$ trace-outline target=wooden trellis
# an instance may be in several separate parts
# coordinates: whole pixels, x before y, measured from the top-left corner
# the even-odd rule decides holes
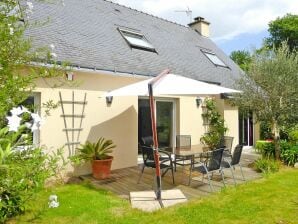
[[[85,109],[85,105],[87,104],[86,98],[87,94],[85,92],[84,96],[84,100],[83,101],[79,101],[75,100],[74,91],[72,93],[72,99],[70,100],[64,100],[63,101],[61,92],[59,92],[60,102],[62,113],[61,117],[63,118],[64,122],[64,127],[66,127],[62,130],[65,131],[66,135],[67,143],[65,144],[68,148],[70,156],[75,154],[75,152],[76,146],[80,144],[80,134],[83,129],[82,126],[83,118],[85,117],[84,113]],[[66,115],[65,111],[65,107],[67,106],[71,106],[71,113]],[[82,106],[80,114],[75,111],[78,108],[74,105],[80,105]],[[79,126],[75,128],[75,119],[80,119]],[[71,118],[72,119],[67,119],[67,118]],[[69,123],[70,120],[70,125]]]

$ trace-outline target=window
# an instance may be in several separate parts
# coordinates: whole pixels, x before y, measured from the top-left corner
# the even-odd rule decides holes
[[[212,53],[213,52],[202,51],[204,54],[211,62],[217,66],[228,67],[222,60],[218,58],[216,54]]]
[[[124,29],[120,29],[119,27],[119,30],[122,35],[131,47],[144,50],[156,52],[156,51],[153,45],[147,40],[143,34],[131,31]]]
[[[40,93],[36,93],[38,92],[34,93],[33,94],[33,95],[28,97],[27,99],[20,104],[21,105],[25,107],[30,111],[32,112],[39,113],[40,105],[40,97],[41,97]],[[40,141],[39,139],[40,133],[39,129],[32,132],[27,129],[25,129],[25,132],[29,134],[31,138],[31,140],[34,145],[38,145]]]

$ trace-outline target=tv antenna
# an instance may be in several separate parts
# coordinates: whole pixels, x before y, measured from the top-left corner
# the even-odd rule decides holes
[[[186,14],[189,18],[191,23],[192,21],[192,10],[190,10],[190,9],[187,5],[187,10],[175,10],[175,12],[177,12],[182,13],[180,12],[186,13]]]

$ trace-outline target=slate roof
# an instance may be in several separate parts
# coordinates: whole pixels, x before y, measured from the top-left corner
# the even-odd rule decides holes
[[[64,0],[65,6],[61,3],[55,4],[44,1],[37,2],[33,1],[34,9],[30,19],[46,20],[49,17],[49,22],[42,26],[35,27],[31,28],[27,34],[32,38],[34,47],[48,46],[54,43],[58,61],[68,61],[81,67],[109,70],[146,75],[156,75],[168,67],[173,73],[200,80],[219,83],[223,86],[228,87],[233,87],[235,79],[240,77],[241,71],[237,65],[227,56],[208,38],[202,36],[191,28],[184,26],[117,4],[103,0]],[[157,50],[157,53],[131,48],[117,30],[118,27],[125,27],[137,30],[143,34]],[[230,68],[219,67],[215,66],[201,51],[201,49],[207,49],[212,51]]]

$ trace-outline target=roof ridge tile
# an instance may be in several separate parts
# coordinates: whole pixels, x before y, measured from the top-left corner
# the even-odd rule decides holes
[[[160,17],[154,15],[140,10],[127,6],[114,2],[110,0],[102,0],[104,1],[112,4],[117,5],[121,7],[123,7],[127,9],[133,10],[140,13],[151,16],[152,17],[162,20],[166,22],[167,22],[180,26],[185,28],[189,28],[189,27],[182,24],[177,23],[173,21],[168,20],[164,18]]]

